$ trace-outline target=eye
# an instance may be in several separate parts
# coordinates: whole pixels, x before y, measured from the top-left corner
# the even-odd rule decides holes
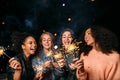
[[[66,38],[64,35],[62,38]]]
[[[70,35],[68,38],[72,38]]]
[[[42,41],[46,41],[46,39],[42,39]]]
[[[48,39],[48,41],[53,41],[50,39]]]

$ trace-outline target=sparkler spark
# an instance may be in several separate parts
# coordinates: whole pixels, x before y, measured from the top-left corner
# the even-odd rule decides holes
[[[47,57],[48,55],[49,57],[53,55],[53,51],[51,50],[47,53]]]
[[[58,52],[58,53],[54,55],[54,58],[57,60],[62,58],[63,57],[62,53]]]
[[[3,49],[5,48],[0,48],[0,56],[3,55],[5,50]]]
[[[43,67],[40,65],[37,65],[33,67],[38,71],[36,72],[41,71],[43,70]]]
[[[3,56],[3,54],[6,55],[8,58],[12,58],[5,53],[5,48],[2,46],[0,46],[0,58],[2,54]]]
[[[74,51],[75,50],[79,50],[79,46],[78,45],[83,42],[81,41],[79,42],[75,42],[71,44],[67,47],[67,51],[66,52],[70,53]]]

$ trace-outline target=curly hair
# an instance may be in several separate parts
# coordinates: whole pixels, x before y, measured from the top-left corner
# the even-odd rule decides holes
[[[115,33],[108,29],[100,25],[91,25],[93,26],[89,27],[91,30],[92,37],[95,39],[95,43],[97,43],[102,52],[106,54],[109,53],[111,53],[114,49],[116,51],[118,48],[119,44],[118,39]]]

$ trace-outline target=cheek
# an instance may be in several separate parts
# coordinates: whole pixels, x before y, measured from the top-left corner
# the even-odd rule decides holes
[[[64,43],[64,39],[62,39],[62,43]]]
[[[72,40],[74,39],[70,39],[70,42],[74,41]]]

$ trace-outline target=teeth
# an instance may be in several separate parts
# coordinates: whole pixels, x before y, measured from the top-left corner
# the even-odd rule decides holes
[[[36,50],[33,48],[31,48],[31,50]]]

